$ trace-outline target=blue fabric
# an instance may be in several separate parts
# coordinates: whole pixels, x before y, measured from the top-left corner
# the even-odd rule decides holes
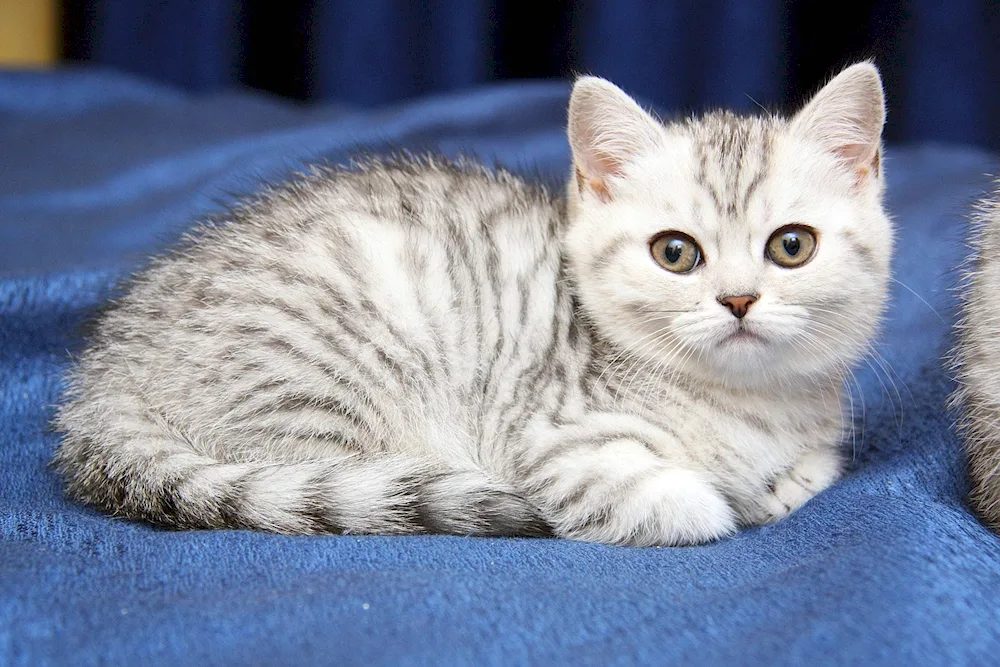
[[[339,107],[307,110],[248,95],[192,96],[104,72],[83,70],[51,74],[0,75],[0,506],[0,664],[280,664],[329,663],[477,664],[561,662],[675,664],[990,664],[1000,652],[1000,540],[985,531],[963,506],[964,466],[943,403],[951,386],[937,358],[947,342],[956,267],[964,255],[962,212],[996,166],[991,154],[954,146],[895,146],[887,153],[889,203],[899,227],[897,278],[879,360],[858,371],[854,405],[863,427],[848,477],[787,519],[710,545],[691,548],[620,548],[547,539],[478,539],[455,537],[286,537],[242,531],[167,532],[106,517],[68,501],[47,464],[57,440],[46,428],[69,354],[82,345],[78,327],[140,258],[237,193],[317,157],[342,160],[353,146],[440,146],[446,153],[473,152],[545,178],[560,179],[569,156],[561,130],[567,89],[562,83],[502,86],[362,113]]]

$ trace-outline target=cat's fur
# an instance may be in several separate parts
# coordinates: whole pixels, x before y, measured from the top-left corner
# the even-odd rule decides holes
[[[154,261],[104,315],[74,369],[55,424],[65,434],[55,460],[72,496],[114,514],[178,528],[242,527],[282,532],[538,534],[638,545],[698,543],[782,517],[835,481],[841,471],[844,375],[867,347],[883,311],[893,232],[881,205],[880,139],[884,116],[881,82],[873,65],[847,68],[791,120],[721,113],[664,126],[611,84],[591,76],[577,80],[569,106],[569,135],[575,164],[566,207],[561,197],[506,173],[431,158],[363,164],[352,170],[322,170],[266,193],[191,235],[175,252]],[[798,269],[781,268],[765,258],[764,247],[773,231],[789,223],[807,223],[820,234],[816,257]],[[681,230],[701,243],[705,263],[687,275],[667,272],[651,258],[650,239],[663,230]],[[751,293],[759,299],[739,320],[718,299]]]
[[[1000,534],[1000,316],[995,306],[997,295],[1000,291],[1000,182],[992,193],[981,200],[973,217],[970,259],[961,289],[962,315],[957,326],[957,341],[951,357],[959,381],[951,404],[962,412],[959,425],[965,440],[971,483],[969,498],[971,507],[991,529]]]

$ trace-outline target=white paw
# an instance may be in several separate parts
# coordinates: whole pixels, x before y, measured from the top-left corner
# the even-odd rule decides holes
[[[771,521],[777,521],[803,506],[808,501],[835,482],[840,474],[842,463],[834,450],[813,450],[804,455],[792,468],[775,480],[769,493],[764,497],[764,504]]]
[[[773,521],[783,518],[803,505],[818,493],[795,479],[788,473],[778,478],[771,487],[770,493],[765,496],[764,501],[769,517]]]
[[[734,532],[737,524],[733,511],[720,493],[698,473],[682,469],[661,469],[641,480],[639,484],[616,495],[613,500],[574,526],[563,526],[558,532],[572,539],[641,546],[673,546],[697,544],[711,541]]]

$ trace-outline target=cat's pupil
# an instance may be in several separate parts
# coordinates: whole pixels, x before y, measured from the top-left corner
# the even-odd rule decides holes
[[[677,263],[680,259],[683,253],[685,242],[681,240],[674,240],[667,244],[664,252],[666,260],[672,264]]]
[[[793,233],[789,233],[784,236],[783,241],[783,247],[786,253],[790,256],[795,256],[799,251],[801,246],[800,241],[797,235]]]

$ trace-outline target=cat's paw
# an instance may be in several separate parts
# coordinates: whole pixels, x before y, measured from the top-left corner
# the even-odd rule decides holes
[[[737,525],[733,511],[721,494],[697,472],[681,469],[661,469],[639,481],[636,485],[622,490],[613,501],[590,507],[590,512],[583,516],[565,517],[556,531],[571,539],[640,546],[675,546],[705,543],[733,533]]]
[[[816,495],[834,483],[840,475],[842,464],[835,451],[828,450],[814,450],[807,453],[790,469],[776,479],[764,499],[764,504],[770,523],[783,518],[801,507]]]

